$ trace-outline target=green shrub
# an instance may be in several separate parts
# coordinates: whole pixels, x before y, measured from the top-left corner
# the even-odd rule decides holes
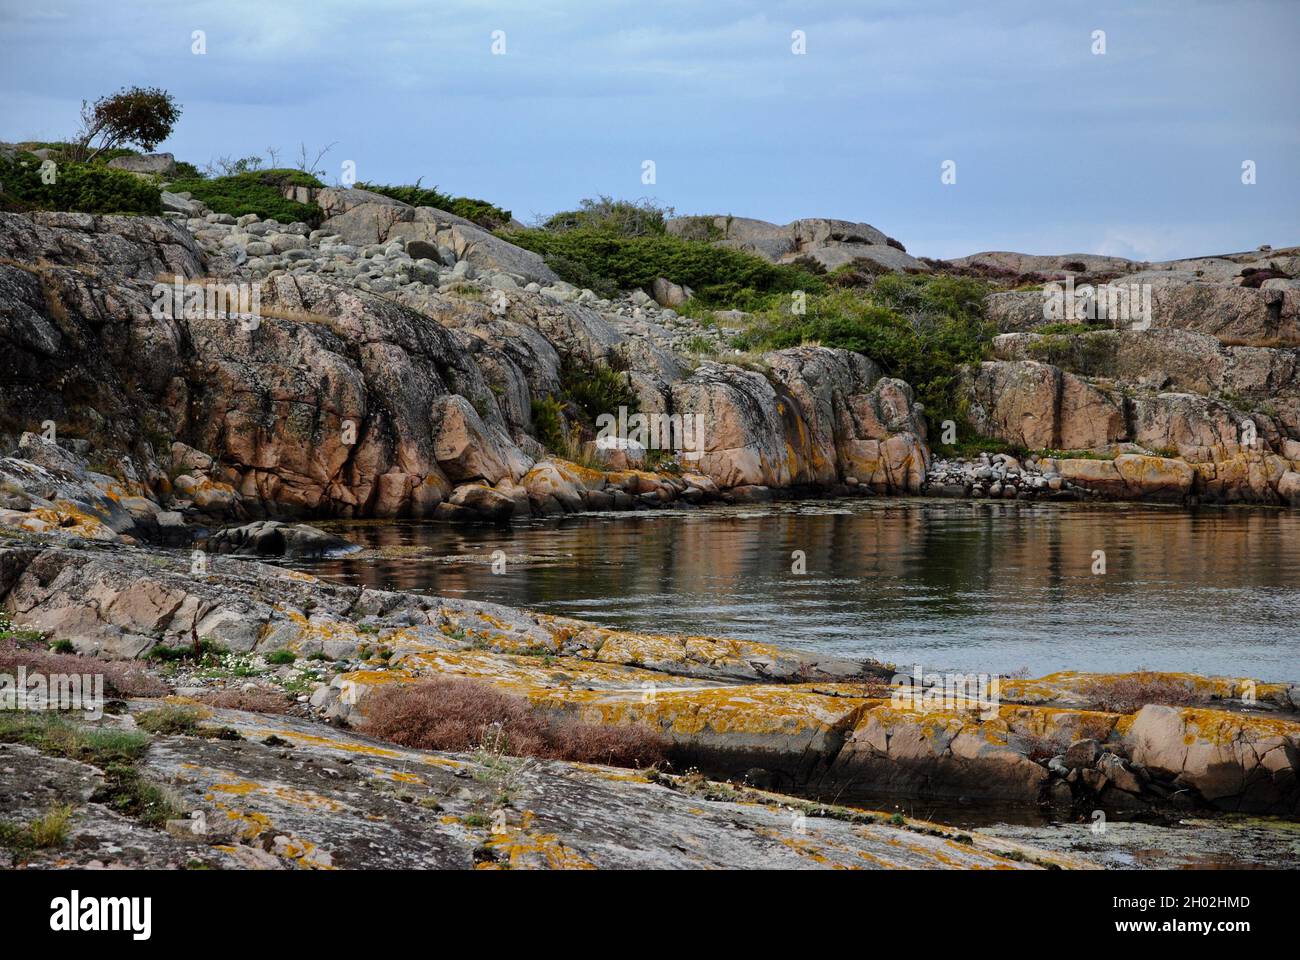
[[[944,444],[938,441],[941,434],[930,437],[934,441],[931,446],[932,452],[938,456],[950,458],[963,458],[972,459],[983,453],[992,454],[1003,453],[1022,458],[1029,452],[1021,445],[1007,443],[1001,439],[982,436],[968,430],[952,444]]]
[[[484,200],[465,197],[455,197],[447,211],[477,224],[487,230],[495,230],[506,226],[512,219],[512,213]]]
[[[692,354],[703,356],[712,356],[717,354],[717,349],[713,341],[708,338],[701,335],[696,335],[689,338],[686,342],[684,346],[685,351]]]
[[[222,646],[209,638],[203,638],[199,642],[197,650],[192,644],[174,647],[170,647],[160,644],[156,646],[149,652],[147,659],[152,661],[169,662],[192,661],[208,664],[226,652]]]
[[[626,237],[666,234],[666,220],[673,215],[673,209],[658,206],[648,199],[636,201],[617,200],[603,195],[596,200],[582,199],[579,210],[558,212],[544,222],[543,229],[550,231],[586,230],[602,234]]]
[[[917,399],[924,405],[931,428],[947,419],[962,422],[964,405],[958,391],[961,368],[988,355],[993,333],[983,314],[983,297],[988,287],[981,281],[960,277],[889,274],[880,277],[867,290],[841,289],[807,299],[806,314],[769,310],[757,317],[751,328],[733,342],[739,348],[753,350],[779,349],[812,342],[862,353],[879,363],[887,375],[903,379],[913,387]]]
[[[111,169],[99,163],[56,162],[54,183],[44,183],[40,174],[41,161],[31,154],[19,153],[11,160],[0,157],[0,208],[11,210],[33,209],[82,212],[100,214],[160,215],[162,211],[159,189],[150,182],[123,171]]]
[[[543,399],[534,399],[531,405],[533,436],[552,453],[574,462],[584,462],[583,440],[594,438],[596,421],[601,414],[617,415],[619,406],[627,407],[629,417],[639,411],[639,400],[616,355],[611,364],[591,364],[571,356],[563,359],[559,373],[561,390],[559,396],[548,395]]]
[[[677,230],[678,235],[690,239],[709,241],[725,239],[726,235],[725,230],[718,226],[714,216],[691,216],[680,218]]]
[[[131,148],[119,147],[102,150],[93,157],[85,161],[77,161],[76,153],[78,149],[78,145],[62,141],[26,141],[16,145],[20,151],[32,152],[42,149],[52,151],[52,158],[58,162],[87,162],[99,165],[107,165],[111,160],[126,156],[140,156],[140,152]]]
[[[573,259],[563,254],[551,252],[544,255],[543,260],[561,279],[581,289],[588,289],[602,299],[616,299],[620,293],[619,285],[609,278],[594,272],[587,262]]]
[[[543,255],[563,279],[576,285],[582,281],[565,276],[564,270],[579,267],[584,278],[592,277],[616,290],[648,289],[659,276],[692,288],[704,308],[754,310],[773,307],[790,293],[799,290],[818,293],[826,288],[825,282],[799,267],[776,265],[754,255],[666,234],[651,234],[627,237],[588,228],[575,228],[556,232],[538,229],[502,232],[503,239]],[[598,288],[586,283],[594,292]]]
[[[144,711],[136,715],[136,721],[139,728],[150,733],[169,735],[185,734],[192,735],[197,732],[200,715],[195,709],[168,704],[158,708]]]
[[[105,768],[106,782],[104,788],[91,798],[96,802],[105,804],[123,815],[134,818],[146,826],[162,829],[168,820],[181,819],[185,815],[184,810],[168,789],[143,777],[135,766],[123,764],[114,764]]]
[[[280,649],[272,652],[266,656],[267,663],[273,665],[288,665],[294,663],[297,659],[296,655],[293,651],[286,649]]]
[[[512,218],[512,213],[483,200],[464,197],[455,197],[444,193],[435,188],[422,188],[418,179],[414,185],[382,185],[360,182],[355,186],[416,206],[427,206],[442,210],[471,221],[488,230],[495,230],[508,224]]]
[[[620,406],[627,407],[629,416],[639,411],[639,400],[626,375],[610,365],[589,364],[572,357],[563,360],[559,373],[565,399],[577,409],[578,419],[587,426],[594,426],[597,417],[606,413],[616,415]]]
[[[563,404],[552,395],[548,395],[543,399],[533,399],[531,405],[532,424],[534,437],[550,451],[560,451],[564,449],[566,442],[563,413]]]
[[[7,848],[18,856],[20,861],[25,860],[35,850],[55,848],[64,845],[68,838],[73,810],[72,805],[57,805],[49,808],[45,814],[25,826],[0,821],[0,848]]]
[[[216,212],[237,217],[252,213],[263,219],[274,219],[284,224],[299,222],[318,225],[323,213],[317,205],[301,203],[284,198],[283,189],[289,185],[315,187],[324,186],[316,177],[298,170],[280,168],[246,172],[208,179],[198,178],[173,180],[169,188],[173,192],[187,192]]]

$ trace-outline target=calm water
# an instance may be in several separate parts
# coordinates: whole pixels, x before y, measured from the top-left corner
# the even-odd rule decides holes
[[[981,672],[1164,669],[1253,676],[1271,680],[1300,679],[1300,513],[1258,509],[1187,510],[1149,506],[998,503],[881,499],[600,515],[495,528],[412,523],[342,522],[331,527],[368,549],[346,558],[302,565],[320,575],[349,583],[496,601],[643,631],[726,635],[934,669]],[[792,552],[806,554],[806,574],[792,574]],[[492,553],[499,550],[507,557],[504,573],[492,573]],[[1092,574],[1096,550],[1105,550],[1106,573]]]

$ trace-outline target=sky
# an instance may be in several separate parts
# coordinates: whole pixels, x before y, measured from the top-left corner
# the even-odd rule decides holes
[[[226,0],[0,0],[0,141],[65,139],[76,132],[80,103],[130,85],[163,86],[183,105],[183,116],[161,149],[201,166],[217,157],[257,155],[291,166],[303,144],[335,183],[349,160],[362,181],[422,184],[493,201],[526,222],[598,195],[654,200],[684,214],[730,214],[780,222],[813,215],[871,223],[923,256],[954,257],[985,250],[1106,254],[1156,260],[1300,243],[1300,0],[933,2],[926,0],[747,2],[736,0]],[[1246,161],[1254,163],[1254,184],[1242,183]],[[654,183],[643,182],[646,160],[654,163]]]

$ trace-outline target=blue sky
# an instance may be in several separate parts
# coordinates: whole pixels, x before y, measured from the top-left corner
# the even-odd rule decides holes
[[[583,196],[652,197],[682,213],[728,213],[782,222],[806,215],[866,221],[903,241],[914,254],[947,257],[995,248],[1041,253],[1092,252],[1155,259],[1300,243],[1300,3],[1295,0],[1120,2],[741,2],[734,0],[365,0],[217,0],[180,4],[170,0],[0,0],[0,139],[56,139],[75,131],[80,101],[132,84],[163,86],[183,104],[184,115],[164,149],[200,165],[218,155],[262,154],[275,145],[284,160],[334,142],[323,163],[333,180],[348,159],[366,181],[423,183],[497,202],[523,220],[573,206]],[[1242,160],[1256,162],[1257,183],[1241,184]],[[641,184],[642,162],[655,161],[657,184]],[[206,31],[207,54],[191,53],[194,30]],[[940,183],[943,161],[956,162],[956,184]],[[1105,30],[1106,54],[1092,53],[1094,30]],[[505,31],[505,55],[492,54],[493,31]],[[806,54],[791,53],[794,30],[806,35]]]

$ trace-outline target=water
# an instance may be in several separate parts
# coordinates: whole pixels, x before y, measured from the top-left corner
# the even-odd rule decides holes
[[[367,549],[350,557],[301,565],[326,578],[357,584],[494,601],[641,631],[732,636],[934,670],[1044,674],[1058,670],[1119,671],[1147,668],[1283,680],[1300,678],[1300,513],[1256,508],[1183,509],[1131,504],[1084,505],[881,499],[596,515],[495,527],[371,521],[330,525]],[[791,573],[795,550],[806,555],[806,575]],[[492,553],[506,555],[505,572],[492,573]],[[1097,550],[1105,551],[1105,574],[1093,574]]]

